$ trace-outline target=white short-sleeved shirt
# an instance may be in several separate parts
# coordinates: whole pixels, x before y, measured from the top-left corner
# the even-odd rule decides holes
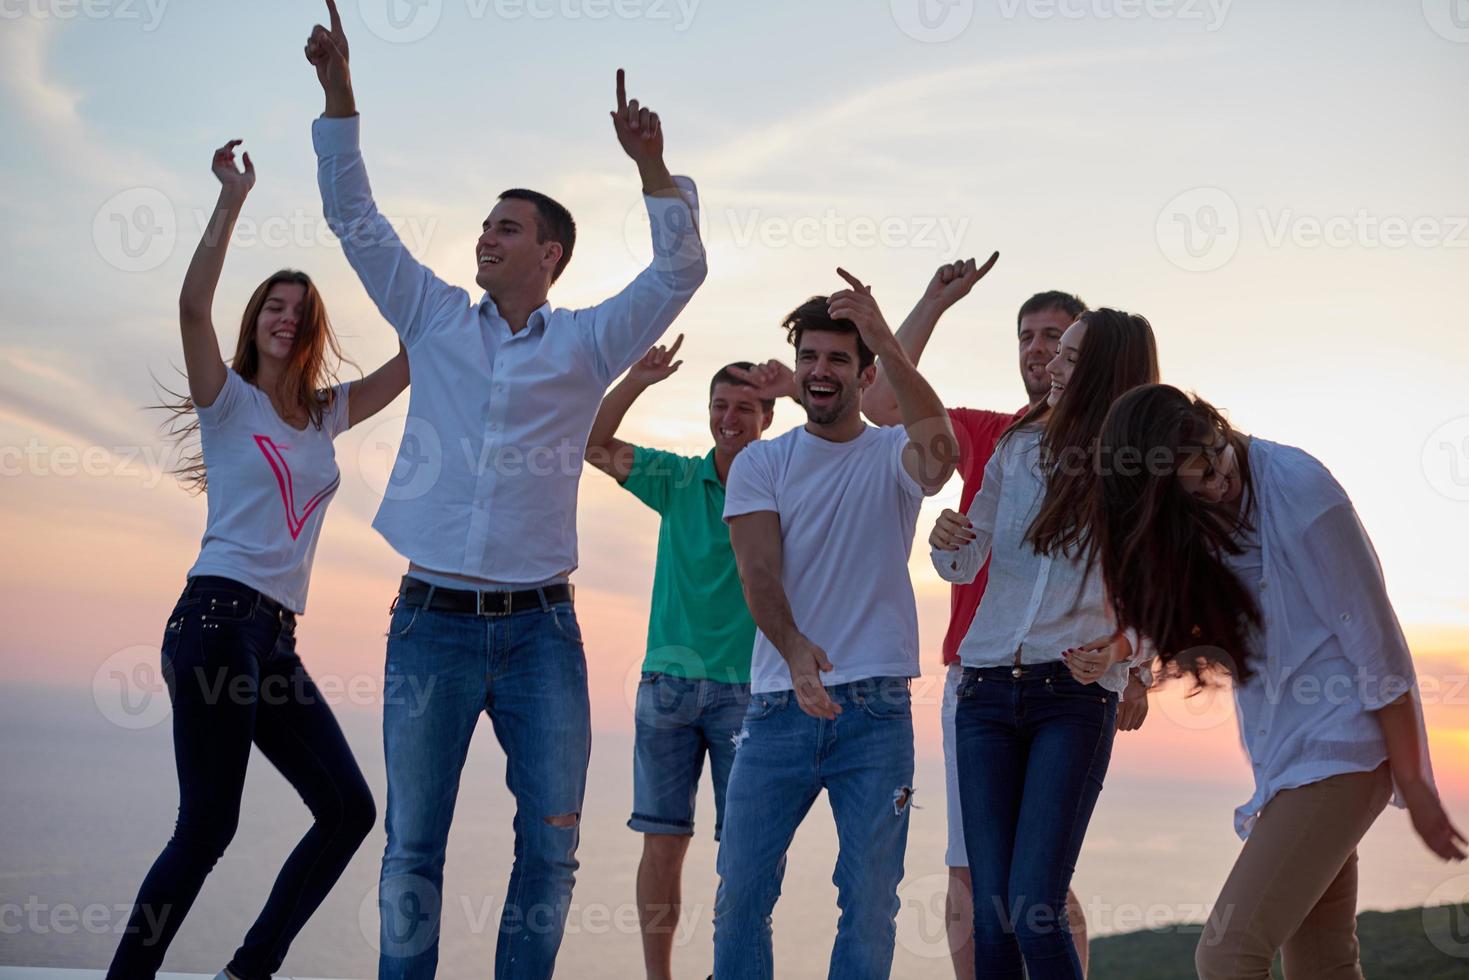
[[[207,481],[208,518],[198,559],[188,574],[229,577],[255,589],[297,613],[304,612],[312,562],[325,510],[341,481],[332,440],[348,427],[347,382],[336,386],[319,429],[310,424],[297,431],[278,416],[267,394],[229,369],[224,386],[211,406],[196,408]]]
[[[727,478],[725,519],[768,510],[779,515],[783,549],[782,581],[797,629],[825,651],[834,669],[821,675],[826,687],[878,676],[914,677],[919,674],[917,616],[908,563],[923,491],[902,466],[902,452],[909,440],[903,426],[867,428],[856,438],[842,443],[823,439],[800,427],[778,437],[751,443],[736,458]],[[757,629],[751,665],[751,690],[756,693],[790,690],[794,686],[786,662],[765,634]]]

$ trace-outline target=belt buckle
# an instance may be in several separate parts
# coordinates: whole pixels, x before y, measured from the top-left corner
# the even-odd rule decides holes
[[[511,611],[512,592],[507,591],[498,591],[494,592],[476,591],[476,615],[481,617],[490,616],[507,616]],[[487,596],[493,596],[499,601],[492,603],[488,609],[485,600]]]

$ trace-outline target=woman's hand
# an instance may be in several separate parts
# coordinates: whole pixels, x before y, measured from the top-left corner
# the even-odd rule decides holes
[[[944,509],[937,520],[929,538],[929,543],[932,548],[943,551],[958,551],[976,538],[972,525],[966,515],[953,509]]]
[[[1096,682],[1108,668],[1130,650],[1130,643],[1120,634],[1109,634],[1063,652],[1062,657],[1076,680],[1084,685]]]
[[[1451,823],[1436,792],[1426,782],[1422,781],[1400,788],[1414,829],[1430,850],[1444,860],[1461,861],[1467,856],[1465,848],[1469,842]]]
[[[1133,731],[1142,727],[1148,712],[1148,687],[1136,673],[1130,673],[1128,682],[1118,707],[1117,720],[1117,731]]]
[[[255,184],[256,174],[247,151],[243,153],[243,170],[238,169],[235,161],[234,148],[243,142],[235,138],[214,152],[211,167],[212,171],[221,183],[223,190],[243,200]]]

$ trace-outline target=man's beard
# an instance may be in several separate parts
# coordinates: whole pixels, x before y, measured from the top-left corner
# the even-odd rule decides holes
[[[836,397],[829,405],[814,409],[803,397],[802,404],[806,411],[809,422],[819,425],[829,425],[835,423],[847,413],[854,399],[852,390],[845,386],[841,386]]]

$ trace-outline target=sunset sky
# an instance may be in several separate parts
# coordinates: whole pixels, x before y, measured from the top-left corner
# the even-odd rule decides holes
[[[1418,657],[1440,782],[1449,797],[1469,794],[1469,341],[1462,301],[1469,270],[1469,130],[1447,112],[1469,85],[1469,29],[1451,16],[1454,2],[1203,0],[875,0],[786,3],[715,0],[376,0],[343,3],[367,163],[379,204],[423,262],[476,295],[472,246],[499,190],[531,185],[566,203],[579,223],[576,254],[551,301],[577,307],[610,295],[648,261],[636,172],[617,147],[608,118],[616,67],[627,68],[629,93],[662,114],[670,168],[700,182],[710,278],[669,333],[686,333],[683,369],[636,405],[621,435],[641,443],[702,454],[709,444],[704,402],[709,375],[730,360],[787,356],[779,318],[808,295],[838,288],[837,264],[867,280],[895,326],[940,262],[1001,250],[999,265],[943,323],[921,366],[949,404],[1011,410],[1023,399],[1013,344],[1015,308],[1033,292],[1054,288],[1147,315],[1156,328],[1165,380],[1208,396],[1243,430],[1302,447],[1324,460],[1353,498],[1382,559],[1391,595]],[[396,345],[321,221],[309,128],[323,97],[300,48],[322,7],[283,0],[226,5],[98,2],[89,14],[66,3],[5,4],[0,36],[1,234],[0,461],[3,465],[6,621],[0,652],[7,679],[106,692],[116,671],[147,687],[164,619],[196,554],[205,508],[170,479],[154,379],[178,386],[177,291],[217,185],[208,168],[213,148],[240,137],[259,171],[214,306],[222,345],[232,349],[246,296],[273,269],[298,266],[316,278],[349,355],[370,370]],[[342,688],[341,710],[376,710],[388,605],[405,564],[369,527],[403,423],[406,397],[336,443],[343,479],[321,539],[300,648],[312,672]],[[579,598],[598,730],[632,730],[627,691],[642,653],[657,517],[596,471],[581,482]],[[1138,774],[1180,764],[1237,783],[1246,773],[1228,711],[1164,695],[1117,765]],[[912,556],[929,693],[918,724],[922,753],[937,754],[938,653],[948,596],[921,546]],[[920,537],[959,493],[956,481],[920,516]],[[774,433],[803,421],[789,402],[778,408]]]

